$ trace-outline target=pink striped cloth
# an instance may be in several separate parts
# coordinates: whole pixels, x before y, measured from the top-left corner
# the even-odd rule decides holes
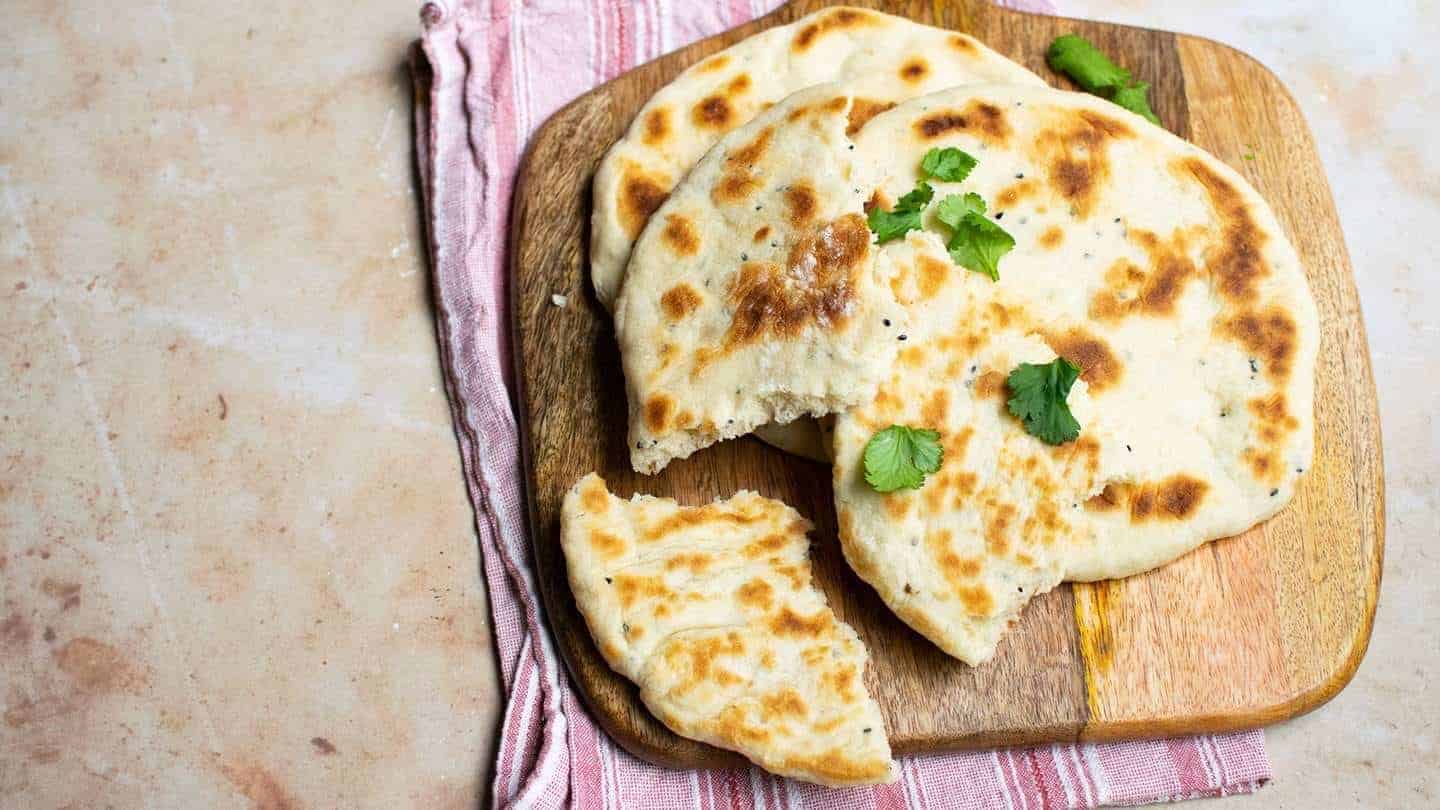
[[[1270,779],[1270,767],[1260,732],[1116,745],[1063,745],[904,759],[899,782],[878,788],[831,790],[779,778],[755,769],[680,772],[651,766],[625,753],[598,728],[571,687],[546,630],[531,567],[517,429],[510,389],[505,243],[513,176],[528,136],[555,110],[582,92],[664,52],[752,19],[779,4],[772,0],[436,0],[422,6],[423,40],[412,61],[417,81],[415,129],[438,316],[437,332],[469,494],[474,504],[507,704],[498,747],[492,798],[498,807],[561,807],[827,808],[970,807],[1049,808],[1131,804],[1251,792]],[[1029,2],[1031,9],[1048,10],[1048,3]]]

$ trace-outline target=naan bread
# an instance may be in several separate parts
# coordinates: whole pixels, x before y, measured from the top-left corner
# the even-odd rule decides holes
[[[853,630],[835,617],[811,581],[806,534],[811,524],[786,505],[746,491],[702,507],[681,507],[671,500],[638,495],[628,502],[610,495],[603,480],[592,473],[572,487],[563,504],[561,538],[575,599],[605,660],[617,671],[637,684],[644,704],[675,733],[739,752],[772,773],[833,786],[891,782],[897,776],[879,709],[861,681],[869,655]]]
[[[1299,259],[1267,205],[1236,172],[1197,148],[1101,99],[1049,89],[974,85],[915,99],[875,118],[857,137],[857,151],[876,164],[879,203],[887,205],[914,186],[921,157],[932,147],[959,146],[980,161],[963,184],[935,183],[937,202],[950,193],[978,192],[1017,245],[1001,260],[999,283],[950,262],[930,207],[926,229],[882,248],[878,262],[910,314],[907,343],[873,400],[836,420],[834,478],[842,545],[850,564],[902,618],[949,653],[971,664],[985,661],[1027,600],[1063,581],[1122,577],[1157,567],[1208,540],[1233,535],[1275,514],[1289,501],[1313,451],[1313,369],[1318,343],[1317,315]],[[1019,362],[1046,363],[1059,354],[1084,369],[1067,401],[1082,427],[1078,440],[1055,448],[1040,442],[1006,411],[1006,378]],[[944,464],[920,489],[880,495],[863,481],[863,449],[874,431],[895,423],[940,430],[945,448]]]
[[[723,134],[750,121],[759,113],[798,90],[829,81],[845,81],[855,94],[850,123],[856,127],[892,103],[957,85],[976,82],[1043,83],[1041,79],[968,36],[865,9],[838,7],[818,11],[790,24],[764,30],[692,66],[659,91],[640,110],[626,135],[606,154],[595,176],[591,245],[591,273],[597,296],[608,308],[618,295],[632,248],[649,218],[679,181]]]
[[[663,204],[637,243],[615,317],[630,410],[629,442],[634,469],[649,474],[718,440],[742,435],[763,424],[840,411],[869,397],[895,352],[904,318],[890,291],[874,275],[874,252],[862,205],[871,182],[855,171],[854,151],[845,131],[852,98],[834,85],[821,85],[796,93],[722,139]]]

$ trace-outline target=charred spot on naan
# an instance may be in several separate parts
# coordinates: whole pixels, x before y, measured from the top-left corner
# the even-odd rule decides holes
[[[766,694],[760,698],[762,718],[767,722],[772,722],[789,718],[804,718],[808,713],[808,708],[800,694],[793,689],[785,688],[777,692]]]
[[[595,515],[602,515],[609,511],[611,497],[606,487],[604,480],[596,476],[585,481],[579,491],[581,505],[586,512]]]
[[[1003,211],[1011,209],[1024,200],[1037,195],[1041,189],[1040,183],[1032,178],[1023,178],[1007,186],[996,195],[994,204],[997,210]]]
[[[653,109],[647,113],[644,119],[644,131],[642,137],[642,142],[650,146],[657,146],[663,144],[669,137],[673,130],[670,120],[670,111],[668,107],[661,106]]]
[[[1124,366],[1106,341],[1081,327],[1076,326],[1060,331],[1048,331],[1042,334],[1045,341],[1057,355],[1080,367],[1081,379],[1085,380],[1091,393],[1098,393],[1118,383],[1123,376]]]
[[[792,49],[797,52],[807,51],[821,36],[834,31],[852,30],[861,27],[878,24],[882,18],[872,12],[851,8],[840,8],[821,14],[797,33],[792,43]]]
[[[699,230],[691,219],[681,214],[672,213],[667,215],[665,227],[661,234],[662,240],[674,253],[680,256],[693,256],[698,254],[701,246]]]
[[[1222,316],[1218,324],[1219,333],[1233,340],[1262,361],[1267,378],[1279,387],[1289,379],[1299,343],[1298,326],[1293,316],[1279,305],[1272,305],[1262,310],[1244,309],[1228,317]]]
[[[658,576],[646,576],[623,574],[617,574],[612,577],[614,588],[622,608],[629,608],[642,598],[648,600],[668,600],[676,598],[675,592],[666,586],[662,578]]]
[[[1041,247],[1047,250],[1053,250],[1059,247],[1063,241],[1064,233],[1062,229],[1056,225],[1051,225],[1038,236],[1037,242]]]
[[[757,229],[753,235],[753,241],[757,243],[762,242],[768,238],[772,231],[771,227],[768,225],[763,225]]]
[[[712,200],[719,205],[737,204],[746,200],[762,186],[759,164],[769,152],[775,133],[774,127],[765,127],[749,142],[732,150],[725,159],[721,178],[712,191]]]
[[[913,126],[917,135],[924,140],[936,140],[954,133],[965,133],[995,145],[1005,145],[1013,132],[1002,107],[980,100],[972,100],[959,110],[940,110],[929,112],[917,120]]]
[[[670,189],[670,179],[664,175],[647,172],[636,163],[627,162],[622,170],[617,208],[619,218],[622,226],[631,239],[637,238],[651,216],[668,198]]]
[[[1118,259],[1105,273],[1103,287],[1092,296],[1087,313],[1096,320],[1113,322],[1130,316],[1171,317],[1176,313],[1178,301],[1191,280],[1198,277],[1199,270],[1191,259],[1192,229],[1176,228],[1168,239],[1146,230],[1131,228],[1127,236],[1147,253],[1149,268],[1145,269],[1126,259]]]
[[[974,390],[975,397],[981,399],[999,396],[1003,399],[1007,396],[1007,377],[1004,373],[994,370],[986,370],[975,379]]]
[[[767,625],[770,632],[780,637],[820,638],[827,635],[835,626],[835,619],[828,609],[823,609],[810,616],[803,616],[792,610],[789,606],[784,606],[773,615]]]
[[[1155,483],[1147,483],[1127,486],[1130,522],[1139,523],[1149,520],[1184,520],[1190,518],[1198,509],[1209,487],[1206,482],[1185,474],[1175,474]]]
[[[1077,218],[1083,220],[1092,212],[1111,175],[1109,147],[1112,142],[1135,137],[1135,131],[1123,122],[1089,110],[1080,110],[1056,115],[1058,120],[1052,122],[1037,134],[1030,147],[1034,161],[1043,167],[1050,189],[1070,204]]]
[[[681,320],[699,307],[702,302],[700,294],[694,287],[687,283],[682,282],[667,290],[661,297],[661,307],[666,317],[672,322]]]
[[[1240,190],[1199,157],[1187,157],[1172,164],[1172,171],[1197,183],[1203,188],[1220,228],[1220,234],[1203,256],[1206,267],[1218,291],[1233,304],[1252,304],[1256,298],[1258,281],[1271,273],[1263,251],[1268,238],[1264,230],[1256,223],[1249,204]]]
[[[849,111],[846,132],[846,136],[853,136],[863,128],[874,117],[894,107],[895,102],[884,102],[860,98],[855,98]]]
[[[703,506],[680,509],[645,529],[642,536],[645,541],[654,541],[668,537],[677,532],[712,523],[745,526],[766,520],[769,516],[763,509],[755,510],[737,509],[735,504],[708,504]],[[775,535],[785,541],[784,535]]]
[[[670,420],[675,404],[673,398],[663,392],[649,396],[644,405],[644,417],[645,423],[652,433],[662,433],[670,426]]]
[[[700,100],[692,109],[691,118],[694,125],[702,129],[727,130],[733,125],[736,114],[729,101],[724,95],[713,94]]]
[[[612,559],[622,556],[629,546],[623,539],[611,533],[600,530],[596,530],[590,534],[590,545],[602,558]]]
[[[921,254],[917,259],[918,273],[918,286],[921,299],[928,300],[938,294],[947,281],[952,277],[951,269],[954,264],[941,261],[927,254]]]
[[[783,534],[770,534],[746,545],[742,550],[742,555],[748,559],[757,559],[779,551],[792,541]]]
[[[729,351],[767,337],[786,339],[795,337],[810,325],[825,329],[844,329],[854,305],[856,292],[855,276],[869,255],[870,233],[864,219],[857,214],[849,214],[821,226],[795,241],[789,252],[785,269],[772,262],[749,261],[742,264],[729,292],[729,300],[735,310],[723,340],[723,350]]]
[[[774,595],[774,590],[770,583],[762,579],[756,578],[740,586],[735,593],[736,601],[743,606],[760,610],[767,610],[772,606]]]
[[[955,34],[949,37],[948,41],[952,48],[962,53],[971,54],[975,54],[979,52],[979,48],[975,40],[971,37],[960,34]]]
[[[786,207],[786,215],[788,224],[794,228],[800,228],[809,224],[814,218],[819,206],[818,196],[813,186],[804,181],[793,184],[784,190],[783,195]]]
[[[930,70],[927,61],[921,56],[913,56],[906,60],[899,69],[899,76],[904,82],[917,83],[923,80]]]
[[[709,634],[696,639],[681,637],[668,644],[663,653],[664,661],[681,677],[676,689],[684,693],[708,681],[723,683],[736,676],[721,667],[723,658],[743,655],[747,650],[740,632],[730,631],[723,635]],[[718,681],[715,676],[720,671],[724,673]]]
[[[711,555],[697,552],[686,553],[682,552],[665,561],[664,568],[668,571],[674,571],[682,569],[686,569],[693,575],[703,574],[715,560]]]
[[[1289,413],[1285,394],[1278,391],[1268,396],[1251,399],[1247,404],[1247,409],[1251,417],[1254,446],[1247,447],[1242,454],[1243,460],[1247,462],[1254,478],[1265,483],[1277,483],[1283,478],[1287,468],[1282,457],[1287,436],[1299,427],[1299,421]]]

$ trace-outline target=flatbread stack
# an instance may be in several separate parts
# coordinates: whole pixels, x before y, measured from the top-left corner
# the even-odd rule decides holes
[[[828,81],[842,81],[853,100],[846,110],[846,135],[857,133],[869,118],[901,101],[949,87],[978,82],[999,82],[1044,86],[1044,80],[966,35],[866,9],[839,7],[818,11],[790,24],[765,30],[692,66],[659,92],[639,111],[625,136],[607,153],[596,173],[590,246],[591,278],[598,300],[613,309],[637,243],[654,214],[676,186],[721,137],[797,91]],[[786,451],[820,461],[829,460],[829,441],[811,418],[788,419],[755,428],[756,436]]]
[[[1127,576],[1159,566],[1208,540],[1236,534],[1271,516],[1288,502],[1313,450],[1313,377],[1319,322],[1298,258],[1266,204],[1238,174],[1200,150],[1099,98],[1049,89],[993,86],[958,88],[911,101],[875,118],[857,138],[857,152],[877,160],[877,200],[892,200],[914,185],[923,155],[932,148],[957,147],[979,158],[977,167],[961,184],[934,183],[936,200],[961,191],[980,195],[1016,241],[996,283],[951,262],[936,228],[910,232],[904,244],[882,249],[881,265],[909,312],[910,341],[872,402],[836,418],[835,492],[843,547],[851,565],[903,619],[948,652],[973,665],[986,660],[1024,602],[1064,579],[1085,580]],[[1084,371],[1068,402],[1083,428],[1078,439],[1054,448],[1037,440],[1006,409],[1005,376],[1021,362],[1045,362],[1063,355]],[[945,465],[919,489],[881,495],[863,481],[863,450],[874,431],[890,424],[918,425],[942,432]]]
[[[613,308],[629,397],[631,466],[646,474],[721,440],[764,430],[769,441],[833,463],[833,488],[844,559],[898,617],[953,657],[974,666],[988,661],[1029,600],[1063,582],[1123,577],[1155,568],[1210,540],[1239,533],[1283,509],[1311,461],[1318,317],[1297,255],[1269,207],[1234,170],[1143,118],[1099,97],[1055,90],[972,40],[859,9],[831,9],[755,36],[693,67],[650,101],[597,174],[591,264],[597,295]],[[809,581],[804,520],[787,507],[748,492],[699,508],[642,496],[623,503],[592,474],[566,497],[561,537],[577,602],[607,662],[639,685],[644,703],[675,732],[739,751],[769,770],[831,785],[883,781],[893,776],[878,708],[860,684],[867,654],[852,630],[833,616]],[[868,453],[885,435],[927,444],[925,467],[882,485]],[[1033,421],[1046,406],[1079,427],[1056,432]],[[1048,373],[1043,406],[1016,389]]]
[[[766,29],[692,66],[655,94],[639,111],[625,136],[607,153],[595,175],[590,257],[592,280],[598,299],[609,308],[619,294],[633,245],[660,204],[719,138],[793,93],[823,82],[844,81],[856,100],[848,112],[850,130],[857,131],[870,116],[900,101],[962,84],[984,82],[1045,85],[1039,77],[968,36],[866,9],[839,7],[818,11],[790,24]]]
[[[874,275],[874,255],[860,191],[873,183],[858,173],[845,131],[852,99],[832,84],[802,90],[721,139],[663,204],[635,246],[615,316],[630,405],[629,451],[636,470],[651,473],[720,439],[743,435],[770,421],[789,422],[802,415],[818,416],[851,407],[870,395],[893,355],[903,316],[886,286]]]
[[[638,685],[643,702],[661,721],[680,734],[739,752],[771,772],[832,786],[893,782],[896,774],[879,709],[861,680],[869,656],[852,628],[836,619],[811,579],[806,533],[812,526],[790,507],[748,491],[701,507],[681,507],[671,500],[638,495],[628,502],[610,495],[603,480],[591,473],[566,495],[562,510],[562,543],[577,604],[608,664]]]

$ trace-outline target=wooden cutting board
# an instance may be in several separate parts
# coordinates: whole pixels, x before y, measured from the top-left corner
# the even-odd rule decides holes
[[[670,54],[585,95],[552,117],[537,133],[519,175],[512,219],[512,305],[530,512],[541,589],[555,638],[594,716],[621,745],[649,761],[672,766],[737,765],[738,756],[675,736],[653,719],[638,701],[636,689],[605,666],[574,606],[557,537],[562,494],[584,473],[597,469],[623,497],[639,490],[697,505],[746,487],[789,503],[816,521],[812,551],[816,579],[841,617],[855,627],[873,655],[866,682],[881,704],[896,753],[1075,740],[1114,740],[1240,729],[1273,723],[1320,706],[1348,683],[1366,649],[1377,598],[1383,543],[1383,480],[1376,398],[1352,271],[1322,167],[1297,105],[1276,77],[1251,58],[1212,41],[1157,31],[1018,13],[975,0],[852,2],[972,34],[1060,86],[1071,86],[1044,65],[1044,49],[1059,33],[1079,32],[1151,85],[1154,107],[1167,127],[1220,157],[1245,175],[1273,205],[1304,260],[1322,321],[1316,401],[1317,456],[1293,503],[1274,519],[1238,537],[1212,543],[1157,571],[1123,580],[1058,588],[1031,603],[992,661],[975,669],[950,658],[895,619],[874,593],[846,568],[838,547],[828,468],[783,454],[749,438],[718,444],[649,478],[630,470],[626,445],[626,400],[613,328],[589,286],[587,262],[591,175],[600,159],[648,97],[686,66],[765,27],[787,22],[830,3],[799,0],[760,20]],[[562,308],[550,301],[556,292],[570,297]]]

